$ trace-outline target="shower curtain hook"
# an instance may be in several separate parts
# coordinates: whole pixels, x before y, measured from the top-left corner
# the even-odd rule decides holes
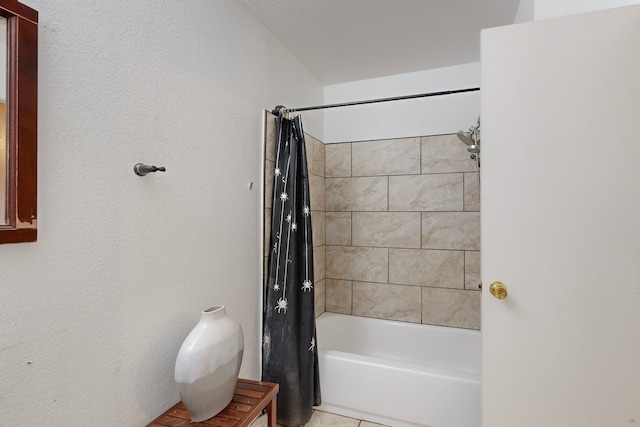
[[[276,105],[274,109],[271,112],[273,115],[282,117],[284,112],[286,112],[286,107],[282,105]]]

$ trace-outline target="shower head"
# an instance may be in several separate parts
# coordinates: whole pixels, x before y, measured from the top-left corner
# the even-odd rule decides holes
[[[474,142],[472,138],[471,140],[471,134],[472,133],[468,132],[459,131],[456,135],[465,145],[470,146],[475,145],[475,140]]]
[[[480,140],[479,136],[480,132],[480,117],[479,117],[476,125],[469,128],[468,132],[459,131],[456,135],[467,147],[467,151],[473,154],[478,154],[480,151]]]
[[[468,146],[467,151],[470,153],[477,154],[480,152],[480,148],[479,144],[473,144]]]
[[[478,154],[480,151],[480,147],[478,135],[478,130],[473,129],[468,132],[464,132],[460,131],[456,134],[459,139],[467,146],[467,152],[474,154]]]

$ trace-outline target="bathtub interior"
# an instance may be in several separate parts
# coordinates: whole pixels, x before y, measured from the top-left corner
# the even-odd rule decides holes
[[[480,405],[481,383],[480,367],[481,341],[479,331],[413,324],[329,313],[323,313],[317,321],[321,388],[323,401],[319,409],[334,413],[395,427],[480,427]]]

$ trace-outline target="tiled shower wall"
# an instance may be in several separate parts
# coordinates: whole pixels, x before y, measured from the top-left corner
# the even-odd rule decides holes
[[[476,329],[480,329],[479,252],[480,217],[477,174],[465,146],[453,135],[334,144],[324,144],[306,134],[313,225],[316,316],[325,311],[396,320]],[[265,232],[268,236],[272,197],[275,132],[272,115],[267,121],[267,139],[265,173]],[[265,257],[269,251],[267,236],[265,243]]]
[[[479,257],[480,221],[477,173],[464,144],[454,135],[434,136],[326,145],[326,291],[326,311],[420,323],[480,329]]]

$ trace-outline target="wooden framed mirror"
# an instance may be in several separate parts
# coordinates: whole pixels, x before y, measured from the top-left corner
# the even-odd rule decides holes
[[[0,243],[36,242],[37,236],[37,76],[38,54],[38,12],[14,0],[0,0],[0,30],[5,37],[5,41],[0,49],[4,62],[0,57],[0,77],[3,73],[5,78],[0,78],[0,136]]]

